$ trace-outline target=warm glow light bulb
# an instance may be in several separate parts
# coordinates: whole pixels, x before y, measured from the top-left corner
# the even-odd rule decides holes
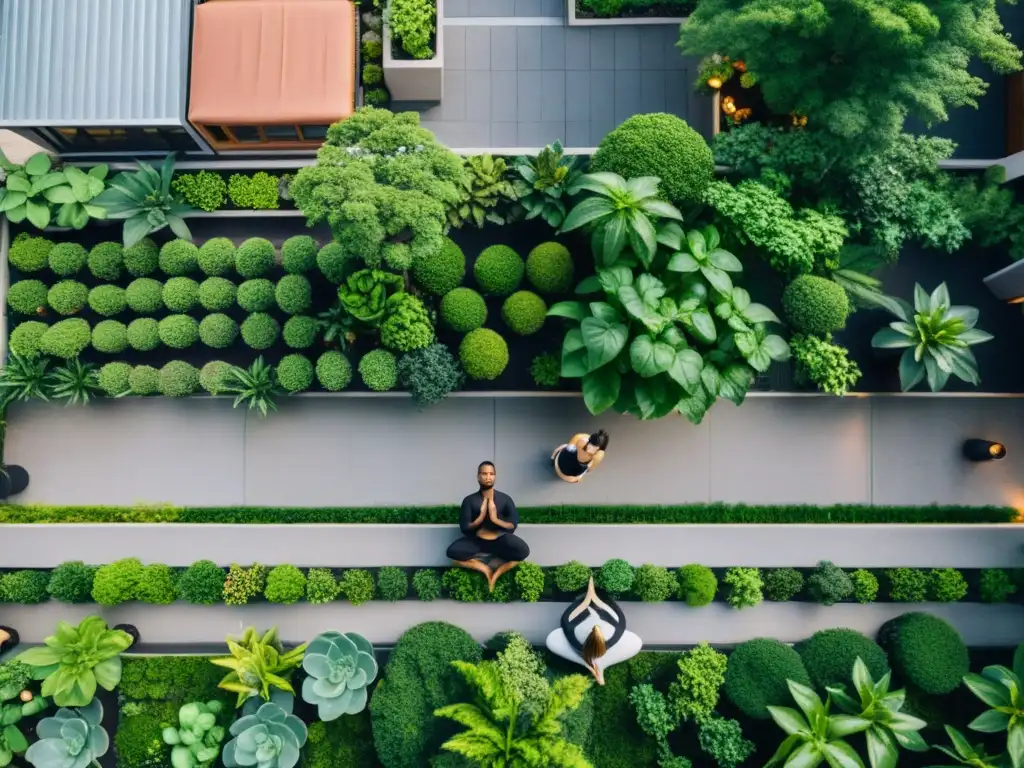
[[[710,88],[715,89],[720,89],[723,84],[721,78],[717,77],[712,77],[707,80],[707,84]]]

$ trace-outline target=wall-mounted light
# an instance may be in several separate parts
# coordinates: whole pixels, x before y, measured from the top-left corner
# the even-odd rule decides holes
[[[962,450],[964,455],[968,460],[976,462],[1004,459],[1008,451],[1003,443],[973,438],[965,440]]]

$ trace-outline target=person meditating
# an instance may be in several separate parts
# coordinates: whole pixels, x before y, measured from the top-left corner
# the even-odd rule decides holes
[[[480,572],[488,579],[489,591],[493,590],[498,579],[529,556],[530,551],[527,543],[513,533],[518,525],[518,514],[511,496],[494,489],[496,476],[495,465],[489,461],[484,461],[478,467],[477,477],[479,490],[463,499],[460,515],[460,528],[463,536],[451,544],[447,550],[447,555],[456,565]],[[479,555],[492,555],[504,561],[493,571],[488,563],[478,559]]]

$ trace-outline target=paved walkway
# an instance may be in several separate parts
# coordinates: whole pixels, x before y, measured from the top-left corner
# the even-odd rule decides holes
[[[579,399],[461,397],[420,412],[406,399],[305,397],[288,400],[266,420],[232,408],[228,398],[98,400],[84,409],[48,403],[12,406],[8,419],[6,461],[25,466],[31,474],[30,488],[15,500],[22,503],[125,505],[156,502],[196,506],[397,506],[454,504],[475,488],[475,466],[485,458],[497,462],[498,486],[523,506],[554,504],[813,503],[1024,505],[1024,400],[969,398],[750,398],[739,408],[721,401],[699,427],[677,416],[650,423],[619,415],[590,416]],[[575,433],[600,427],[610,430],[611,443],[607,462],[583,483],[572,485],[555,480],[546,461],[551,449]],[[1009,447],[1003,461],[971,465],[958,452],[965,437],[999,439]]]

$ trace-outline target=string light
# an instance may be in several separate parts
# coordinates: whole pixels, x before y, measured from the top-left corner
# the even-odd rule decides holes
[[[731,96],[727,96],[722,99],[721,108],[724,113],[728,115],[734,114],[737,110],[734,98]]]

